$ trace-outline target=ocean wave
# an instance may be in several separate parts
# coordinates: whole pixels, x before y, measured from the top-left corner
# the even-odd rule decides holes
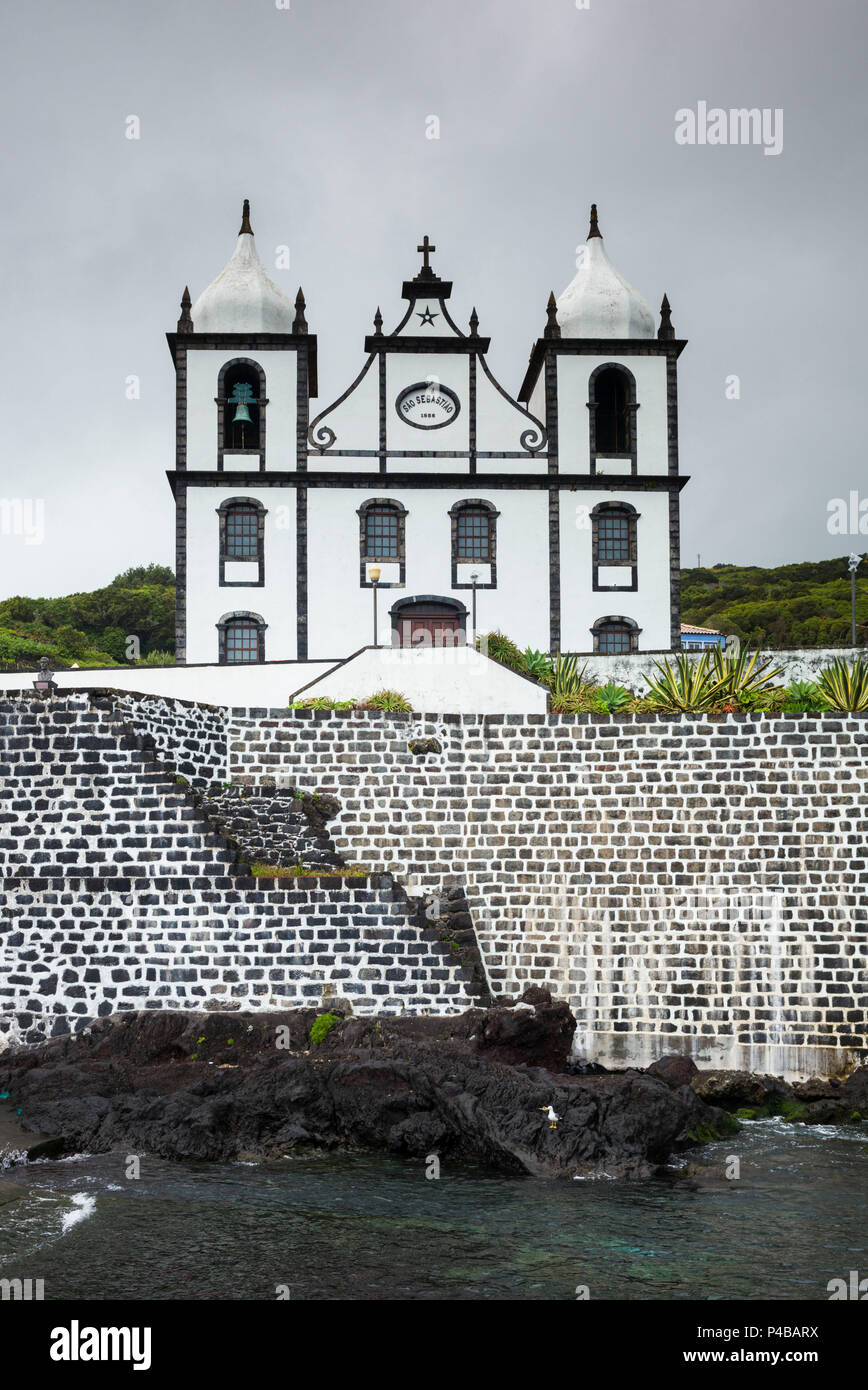
[[[96,1207],[96,1197],[90,1194],[81,1193],[72,1194],[73,1210],[65,1213],[62,1218],[61,1234],[67,1234],[72,1228],[92,1215]]]

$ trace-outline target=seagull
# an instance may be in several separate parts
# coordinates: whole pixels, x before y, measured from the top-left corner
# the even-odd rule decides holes
[[[550,1122],[549,1129],[554,1131],[557,1127],[557,1122],[560,1117],[554,1110],[552,1106],[548,1104],[548,1106],[539,1107],[539,1109],[547,1113],[547,1117]]]

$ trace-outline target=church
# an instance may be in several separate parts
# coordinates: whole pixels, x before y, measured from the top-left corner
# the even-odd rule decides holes
[[[427,234],[417,249],[422,263],[400,289],[404,307],[389,330],[377,306],[358,375],[337,399],[323,406],[317,399],[317,338],[309,329],[302,290],[293,302],[271,281],[258,257],[246,200],[235,250],[225,267],[194,303],[185,288],[176,331],[167,335],[176,373],[176,459],[168,475],[176,504],[177,662],[182,665],[339,660],[365,646],[465,645],[479,632],[503,630],[524,650],[614,653],[679,650],[679,493],[677,362],[686,341],[676,338],[665,295],[657,328],[648,304],[610,262],[593,205],[589,234],[578,255],[576,273],[559,298],[549,295],[545,322],[515,396],[493,377],[476,307],[462,328]]]

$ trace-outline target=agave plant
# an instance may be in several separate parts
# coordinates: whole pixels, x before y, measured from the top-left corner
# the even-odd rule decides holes
[[[552,673],[552,664],[551,659],[547,653],[528,648],[524,654],[524,668],[527,675],[545,684],[549,683]]]
[[[854,660],[852,664],[841,658],[836,658],[829,667],[824,668],[819,674],[817,683],[820,693],[830,709],[857,712],[868,710],[868,660],[860,657]]]
[[[523,671],[525,664],[525,656],[511,639],[505,634],[497,630],[481,635],[476,639],[476,648],[489,657],[517,671]]]
[[[550,682],[550,686],[553,696],[562,697],[575,697],[581,694],[587,662],[579,672],[577,656],[558,652],[552,671]]]
[[[378,710],[386,712],[412,712],[412,706],[405,696],[394,690],[386,689],[380,690],[363,700],[357,702],[354,708],[364,710]]]
[[[727,656],[718,649],[714,651],[711,673],[719,688],[714,695],[714,701],[727,708],[749,710],[758,708],[769,697],[774,679],[782,673],[783,667],[772,667],[770,657],[759,663],[759,654],[745,647],[736,655]]]
[[[830,707],[815,682],[794,681],[784,690],[783,711],[787,713],[805,713],[820,712]]]
[[[770,658],[760,663],[758,655],[745,648],[738,655],[726,656],[719,650],[703,653],[698,661],[693,662],[684,654],[677,656],[675,664],[655,662],[659,675],[655,678],[645,676],[651,691],[645,702],[646,708],[667,712],[722,712],[758,709],[767,701],[775,688],[772,684],[783,668],[771,668]]]
[[[623,709],[633,701],[633,694],[623,686],[611,682],[600,687],[596,692],[593,699],[593,707],[603,713],[613,713]]]
[[[717,684],[711,670],[709,652],[704,652],[697,661],[692,661],[684,654],[676,656],[674,665],[668,662],[654,662],[659,675],[655,677],[645,675],[644,679],[650,688],[644,702],[647,709],[663,712],[695,712],[711,708],[717,702],[715,693]]]

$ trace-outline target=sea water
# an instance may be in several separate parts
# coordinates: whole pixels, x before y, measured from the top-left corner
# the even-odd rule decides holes
[[[543,1180],[486,1173],[442,1162],[439,1178],[425,1177],[432,1164],[371,1154],[307,1153],[266,1164],[177,1164],[142,1155],[140,1178],[127,1179],[127,1154],[84,1156],[9,1168],[0,1180],[26,1189],[24,1197],[0,1207],[0,1278],[44,1279],[45,1299],[433,1300],[574,1299],[586,1288],[591,1299],[828,1299],[827,1282],[867,1268],[868,1128],[790,1125],[776,1119],[746,1123],[740,1134],[681,1156],[663,1176],[646,1182]]]

